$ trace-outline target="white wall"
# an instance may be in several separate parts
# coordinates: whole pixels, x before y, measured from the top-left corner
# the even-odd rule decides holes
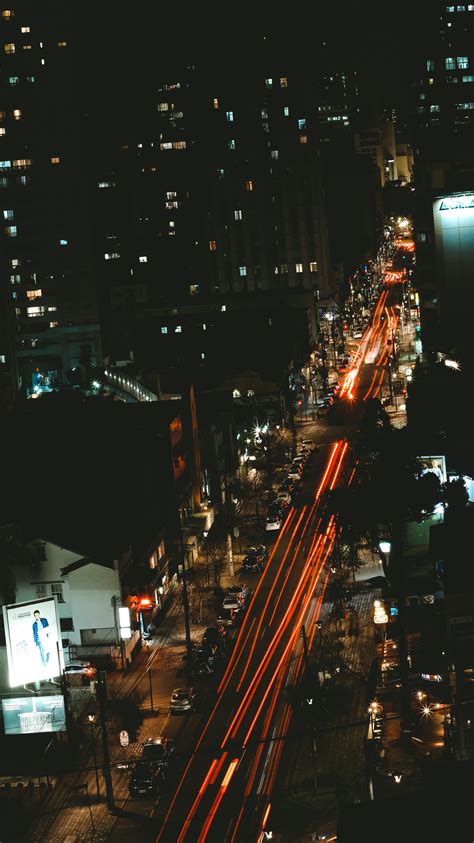
[[[89,563],[83,567],[64,576],[60,572],[63,568],[84,557],[49,542],[44,542],[39,539],[29,543],[29,549],[34,552],[34,545],[45,544],[46,560],[24,564],[15,570],[17,590],[16,603],[39,598],[37,583],[43,583],[46,587],[46,596],[51,596],[51,582],[62,582],[64,603],[58,603],[59,614],[60,618],[72,618],[74,631],[62,631],[62,638],[67,639],[74,644],[81,644],[81,629],[115,628],[115,619],[112,604],[113,594],[117,599],[117,605],[121,605],[121,591],[118,571],[109,569],[95,563]],[[115,643],[115,635],[110,643]]]
[[[84,567],[72,572],[68,575],[70,590],[70,596],[74,626],[74,643],[81,644],[80,629],[109,628],[113,629],[113,637],[110,641],[111,644],[116,644],[115,632],[116,624],[113,607],[113,595],[117,600],[117,605],[121,606],[121,591],[118,571],[103,567],[93,562]]]

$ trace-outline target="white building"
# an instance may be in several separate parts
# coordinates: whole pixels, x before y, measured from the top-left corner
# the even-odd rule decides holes
[[[28,543],[32,561],[16,568],[16,602],[20,602],[42,598],[53,595],[57,597],[63,642],[63,646],[70,645],[107,644],[111,646],[117,643],[117,607],[121,606],[121,590],[117,563],[113,563],[113,567],[90,559],[51,542],[39,538]]]

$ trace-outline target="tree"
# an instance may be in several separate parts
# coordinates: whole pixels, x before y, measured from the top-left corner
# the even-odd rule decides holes
[[[220,587],[220,578],[225,564],[227,560],[227,543],[225,538],[220,531],[214,533],[211,531],[206,540],[201,552],[202,557],[208,573],[212,572],[214,579],[214,583],[216,587]]]

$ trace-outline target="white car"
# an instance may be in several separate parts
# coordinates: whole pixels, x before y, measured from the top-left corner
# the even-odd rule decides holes
[[[288,478],[292,480],[300,480],[301,478],[301,473],[299,465],[292,465],[289,470],[288,473]]]
[[[71,662],[65,665],[64,669],[65,675],[83,675],[91,677],[95,676],[97,672],[96,668],[89,662],[81,661],[74,661],[76,662]]]
[[[361,331],[355,331],[353,334],[353,339],[358,339],[362,338],[363,334],[363,332]]]
[[[286,502],[286,503],[290,504],[291,502],[291,495],[286,491],[278,491],[276,497],[277,500]]]

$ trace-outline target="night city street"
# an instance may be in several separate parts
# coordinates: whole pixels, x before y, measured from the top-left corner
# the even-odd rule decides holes
[[[105,0],[91,14],[65,0],[18,0],[0,13],[4,70],[0,79],[0,185],[3,202],[0,293],[0,601],[0,843],[262,843],[474,841],[474,450],[473,446],[474,106],[474,4],[448,6],[436,0],[396,6],[364,0],[258,15],[259,10],[121,8]]]

